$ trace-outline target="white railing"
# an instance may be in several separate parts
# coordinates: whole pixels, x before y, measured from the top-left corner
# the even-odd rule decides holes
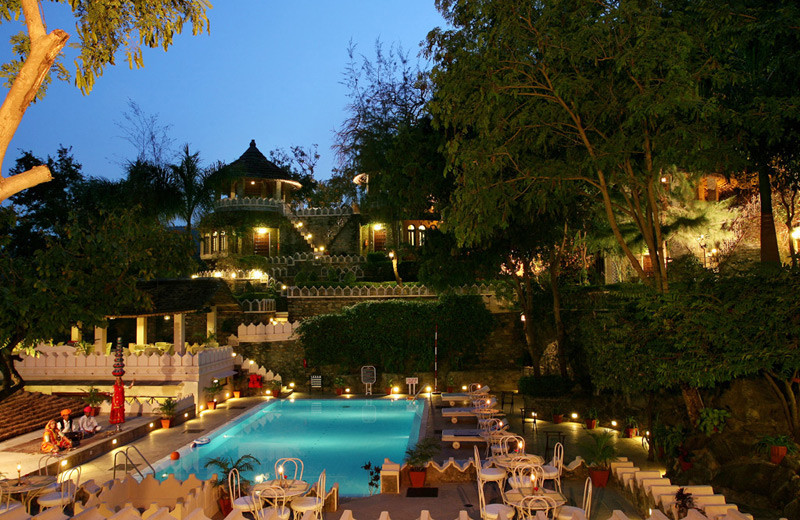
[[[309,262],[339,264],[360,264],[366,262],[366,258],[359,255],[326,255],[318,253],[296,253],[294,255],[286,256],[265,257],[265,262],[269,264],[284,264],[288,266],[294,265],[299,262]]]
[[[378,286],[348,287],[290,287],[286,290],[288,298],[330,298],[345,297],[349,298],[383,297],[387,298],[396,297],[427,297],[439,295],[436,291],[423,285],[407,285],[402,287],[394,285],[382,285]],[[483,284],[477,285],[463,286],[453,290],[457,294],[493,295],[495,292],[492,286]]]
[[[202,375],[213,377],[220,374],[232,371],[236,359],[230,346],[203,350],[196,354],[128,355],[124,357],[125,378],[130,380],[147,381],[198,381]],[[98,353],[78,357],[72,353],[55,351],[51,352],[43,348],[37,357],[22,354],[22,361],[14,364],[21,376],[28,381],[60,379],[65,380],[111,380],[115,356]]]
[[[230,209],[247,209],[270,210],[278,212],[284,215],[289,214],[291,211],[283,201],[277,199],[254,197],[236,197],[232,198],[221,199],[215,202],[215,209],[221,210]]]
[[[192,278],[219,278],[232,279],[253,280],[257,280],[265,283],[270,281],[271,276],[263,271],[259,269],[242,270],[226,269],[227,270],[202,271],[192,275]]]
[[[339,216],[352,215],[353,211],[352,207],[346,206],[331,208],[322,207],[324,208],[308,208],[295,210],[294,215],[302,218],[323,216],[321,217],[330,216]]]
[[[276,309],[276,303],[274,299],[268,299],[249,300],[244,300],[240,302],[244,313],[255,313],[274,312]]]
[[[242,324],[238,327],[236,340],[240,343],[283,341],[293,339],[296,330],[299,326],[301,322],[284,322],[282,323],[268,324],[262,323],[246,325]]]

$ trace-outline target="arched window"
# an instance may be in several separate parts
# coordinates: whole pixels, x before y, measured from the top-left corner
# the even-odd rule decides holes
[[[407,234],[407,242],[408,242],[410,246],[416,246],[416,239],[415,226],[410,224],[407,228],[408,233]]]
[[[426,228],[423,224],[418,227],[419,238],[418,243],[419,246],[423,246],[425,242],[426,234]]]

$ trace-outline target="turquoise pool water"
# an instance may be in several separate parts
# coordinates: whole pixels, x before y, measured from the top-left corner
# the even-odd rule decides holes
[[[424,401],[339,399],[321,400],[298,399],[270,401],[212,433],[210,444],[193,448],[186,446],[180,450],[181,458],[176,461],[162,459],[155,464],[156,476],[163,479],[170,474],[181,480],[193,473],[202,479],[208,478],[214,471],[203,466],[207,460],[216,457],[231,457],[234,461],[246,453],[255,456],[261,463],[256,471],[243,475],[252,482],[258,477],[274,479],[274,461],[282,457],[296,457],[302,459],[305,465],[304,480],[314,483],[323,469],[327,470],[327,487],[338,481],[341,496],[365,496],[369,494],[367,472],[360,467],[367,462],[382,464],[384,457],[400,463],[404,458],[406,449],[417,442],[424,405]]]

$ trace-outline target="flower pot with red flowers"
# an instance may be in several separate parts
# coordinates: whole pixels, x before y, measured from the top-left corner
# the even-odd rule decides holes
[[[411,481],[411,487],[419,488],[424,487],[425,483],[427,469],[427,465],[440,450],[440,444],[438,440],[433,438],[426,438],[418,441],[416,445],[412,448],[407,449],[405,462],[409,467],[409,477]]]
[[[756,448],[768,454],[771,463],[776,464],[780,464],[788,453],[794,454],[798,452],[797,444],[787,435],[781,435],[779,436],[763,436],[756,445]]]
[[[632,438],[638,436],[638,421],[634,416],[630,416],[625,419],[625,424],[626,424],[624,432],[624,438]]]
[[[617,459],[617,452],[611,432],[606,431],[601,433],[592,433],[588,435],[592,438],[585,441],[580,444],[581,451],[585,460],[589,465],[589,475],[592,481],[593,486],[600,488],[606,487],[610,476],[610,463]]]
[[[252,471],[261,463],[258,459],[250,455],[244,455],[235,461],[229,457],[220,457],[208,459],[205,463],[206,468],[214,467],[216,471],[214,473],[216,480],[212,483],[218,490],[218,503],[223,516],[227,516],[232,510],[231,498],[229,495],[228,476],[233,469],[237,469],[240,474]],[[242,496],[246,496],[249,493],[250,481],[241,477],[240,486]]]

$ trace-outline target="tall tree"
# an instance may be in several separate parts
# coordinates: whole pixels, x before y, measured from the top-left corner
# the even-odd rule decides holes
[[[697,41],[674,2],[608,2],[585,0],[516,1],[438,0],[436,4],[453,29],[431,31],[428,52],[436,64],[431,75],[437,92],[431,103],[436,122],[448,131],[448,165],[469,189],[485,193],[480,203],[488,208],[502,206],[499,182],[521,184],[521,190],[536,190],[554,180],[582,181],[599,192],[605,214],[618,245],[640,279],[662,293],[668,289],[660,197],[662,169],[674,164],[693,166],[709,156],[707,149],[711,144],[704,118],[710,104],[698,94],[705,67]],[[620,227],[622,221],[633,222],[652,259],[653,275],[649,276]],[[498,172],[510,169],[517,175],[497,182]]]
[[[79,38],[80,54],[75,62],[75,84],[85,93],[91,92],[96,76],[101,75],[105,66],[114,64],[117,52],[123,47],[130,68],[143,66],[142,45],[153,48],[161,47],[167,50],[187,22],[191,25],[192,33],[196,35],[208,29],[206,10],[211,7],[207,0],[120,0],[70,1],[71,9],[76,18],[76,28]],[[42,13],[42,4],[36,0],[8,0],[0,3],[0,19],[5,23],[24,18],[24,31],[12,38],[13,48],[18,57],[1,70],[10,88],[0,108],[0,164],[1,166],[9,145],[29,105],[41,94],[40,89],[54,67],[70,35],[62,29],[47,31]],[[44,164],[11,176],[0,176],[0,202],[25,189],[50,180],[51,172]]]
[[[766,3],[755,0],[714,1],[704,0],[687,4],[692,13],[701,23],[706,45],[715,63],[713,79],[705,90],[722,108],[716,137],[732,143],[734,152],[726,172],[744,169],[757,175],[761,207],[761,262],[779,266],[780,259],[773,213],[771,184],[787,172],[773,168],[776,161],[780,163],[795,155],[800,134],[800,98],[796,90],[800,79],[800,6],[792,0],[782,0]]]
[[[209,179],[215,168],[201,168],[199,152],[191,153],[188,144],[184,144],[183,153],[178,164],[170,166],[172,181],[177,190],[179,196],[178,201],[177,214],[186,224],[187,233],[191,232],[193,219],[199,211],[207,210],[212,206],[213,198],[213,189]]]

